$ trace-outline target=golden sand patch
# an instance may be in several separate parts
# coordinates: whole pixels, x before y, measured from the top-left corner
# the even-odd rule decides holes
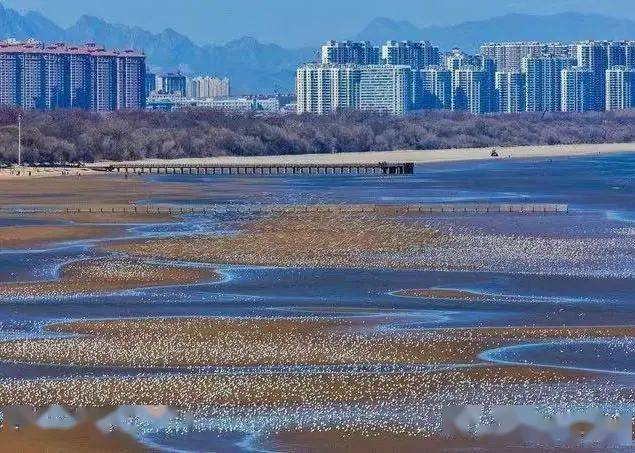
[[[292,407],[303,404],[354,403],[363,403],[395,400],[432,397],[449,392],[468,392],[482,387],[494,391],[493,383],[502,393],[498,396],[514,404],[523,403],[513,389],[505,390],[508,386],[542,383],[586,382],[590,377],[566,371],[532,369],[525,367],[495,367],[449,370],[438,372],[414,373],[385,373],[261,374],[168,375],[156,377],[105,378],[84,378],[57,380],[22,380],[0,383],[0,404],[33,405],[64,404],[77,407],[101,407],[119,405],[168,405],[178,407],[197,405],[210,405],[226,407],[270,407],[283,406]]]
[[[132,175],[127,178],[120,175],[105,175],[101,174],[88,176],[59,176],[43,178],[32,178],[0,179],[0,192],[2,196],[2,205],[6,207],[18,205],[57,207],[65,208],[71,206],[87,206],[124,205],[151,197],[158,198],[190,199],[197,193],[195,188],[184,184],[163,184],[150,182]]]
[[[49,213],[38,214],[33,217],[45,220],[62,220],[80,224],[136,224],[159,223],[165,223],[175,221],[175,217],[166,214],[153,212],[147,212],[140,206],[137,213],[131,212],[120,212],[122,208],[116,209],[114,213],[106,208],[102,213],[98,208],[93,212],[85,212],[77,213],[73,212]],[[131,211],[129,206],[126,211]]]
[[[121,230],[116,227],[80,225],[56,226],[32,226],[4,227],[0,228],[0,249],[7,248],[12,248],[31,247],[41,245],[52,242],[56,242],[98,238],[114,234]]]
[[[150,405],[161,404],[183,407],[194,405],[211,405],[223,407],[293,407],[304,404],[350,404],[431,399],[441,404],[451,396],[465,402],[473,396],[490,401],[494,394],[501,404],[529,404],[526,392],[534,392],[534,385],[575,383],[574,390],[582,392],[585,398],[606,398],[600,386],[594,386],[596,374],[532,367],[511,367],[480,363],[475,356],[484,349],[517,342],[536,341],[560,338],[615,337],[632,336],[633,328],[537,329],[448,329],[402,334],[393,332],[368,334],[371,320],[340,321],[316,319],[156,319],[70,323],[51,326],[51,331],[80,334],[74,338],[17,341],[0,343],[0,359],[37,363],[119,366],[129,367],[211,365],[225,366],[395,364],[395,372],[372,371],[368,372],[241,372],[187,375],[169,374],[142,377],[46,379],[0,381],[0,404],[66,404],[74,406]],[[430,364],[431,368],[419,371],[401,370],[400,365]],[[472,366],[441,369],[433,364],[471,362]],[[561,397],[550,392],[537,391],[535,397]],[[632,400],[634,396],[630,393],[618,396]]]
[[[0,284],[0,298],[52,296],[87,293],[94,293],[127,289],[166,285],[189,284],[220,279],[220,275],[213,270],[200,268],[170,266],[148,263],[137,260],[109,258],[73,262],[63,267],[60,280],[52,281]]]
[[[202,236],[184,239],[165,239],[138,241],[112,245],[111,250],[123,251],[135,255],[232,264],[299,267],[388,268],[412,267],[413,263],[407,259],[409,255],[424,246],[435,243],[439,236],[439,231],[416,222],[408,222],[390,218],[381,214],[321,213],[285,213],[249,223],[244,230],[233,236]],[[419,266],[425,263],[415,263]]]
[[[528,438],[533,434],[535,439],[545,438],[547,432],[536,430],[532,433],[527,426],[496,435],[486,435],[479,438],[457,433],[445,436],[441,434],[410,432],[395,426],[392,432],[384,427],[375,428],[367,427],[358,430],[330,429],[326,428],[302,431],[290,431],[273,434],[262,441],[258,446],[267,451],[300,451],[304,453],[317,453],[327,450],[333,453],[359,453],[374,452],[410,453],[456,451],[520,452],[537,451],[556,451],[597,452],[598,448],[573,447],[549,448],[551,441],[545,440],[542,448],[528,446]]]
[[[82,335],[69,338],[13,341],[0,343],[0,359],[32,363],[141,367],[300,365],[343,365],[360,364],[405,365],[475,363],[481,351],[507,345],[556,339],[618,338],[635,336],[635,329],[629,327],[619,328],[593,328],[451,329],[412,331],[382,331],[371,328],[381,321],[376,318],[345,320],[307,319],[267,319],[172,318],[166,319],[96,321],[51,325],[49,331]]]
[[[3,451],[12,452],[28,453],[80,451],[90,453],[125,452],[130,453],[147,451],[131,437],[126,434],[118,432],[114,433],[104,433],[98,429],[91,423],[85,423],[69,429],[42,429],[33,424],[24,425],[17,429],[9,425],[0,431],[0,443]]]

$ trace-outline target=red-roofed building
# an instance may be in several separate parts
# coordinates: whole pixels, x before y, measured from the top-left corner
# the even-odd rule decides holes
[[[28,109],[79,108],[100,111],[109,111],[121,109],[141,109],[145,107],[145,76],[146,70],[144,54],[130,49],[122,51],[108,50],[93,43],[78,46],[56,43],[45,45],[31,41],[25,42],[15,42],[0,42],[0,104],[18,106]]]

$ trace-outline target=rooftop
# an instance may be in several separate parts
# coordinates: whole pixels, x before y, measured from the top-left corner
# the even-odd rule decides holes
[[[45,44],[33,41],[18,42],[13,40],[0,41],[0,53],[32,53],[43,54],[72,55],[109,56],[119,56],[144,57],[144,53],[131,49],[117,50],[115,49],[109,50],[92,42],[79,45],[68,44],[59,42],[50,44]]]

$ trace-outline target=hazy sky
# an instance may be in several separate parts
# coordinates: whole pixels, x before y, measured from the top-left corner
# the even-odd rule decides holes
[[[567,11],[594,12],[635,19],[635,0],[0,0],[6,6],[20,11],[37,10],[64,27],[70,25],[82,14],[94,15],[112,22],[140,26],[155,32],[171,27],[200,43],[220,43],[243,36],[253,36],[265,42],[273,42],[287,46],[313,45],[331,37],[341,39],[353,36],[377,16],[401,20],[408,20],[419,26],[449,24],[486,18],[514,12],[540,14]]]

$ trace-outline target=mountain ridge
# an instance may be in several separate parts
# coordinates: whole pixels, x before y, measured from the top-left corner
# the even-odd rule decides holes
[[[491,41],[561,41],[565,42],[589,39],[635,39],[635,21],[597,14],[569,12],[546,15],[534,15],[514,13],[483,20],[468,21],[448,26],[440,26],[418,27],[408,21],[396,21],[385,18],[377,18],[351,39],[380,43],[390,39],[428,40],[444,49],[456,47],[473,52],[477,50],[480,43]]]
[[[119,24],[112,24],[94,16],[82,15],[76,23],[64,29],[37,12],[29,12],[23,15],[14,10],[4,7],[0,2],[0,39],[14,38],[19,39],[33,38],[45,42],[71,42],[76,43],[95,42],[110,48],[133,48],[144,51],[148,58],[149,67],[158,71],[181,70],[186,73],[226,76],[232,80],[232,89],[236,94],[269,93],[274,91],[289,92],[294,89],[295,71],[297,65],[314,57],[316,51],[312,48],[285,49],[275,44],[262,44],[254,38],[246,37],[238,38],[223,45],[209,45],[199,46],[187,37],[170,28],[155,34],[137,26],[132,27]]]
[[[64,29],[38,12],[29,12],[23,15],[16,11],[5,7],[0,2],[0,39],[13,38],[20,39],[33,38],[46,42],[62,41],[75,43],[96,42],[111,48],[134,48],[146,52],[149,68],[160,71],[179,70],[189,74],[205,74],[230,77],[234,94],[253,94],[294,91],[295,69],[301,63],[318,60],[318,44],[310,48],[287,49],[275,44],[262,43],[253,37],[245,36],[230,41],[222,45],[199,45],[170,27],[156,34],[137,26],[113,24],[94,16],[82,15],[76,23]],[[455,46],[474,53],[482,42],[527,40],[548,41],[574,41],[588,38],[603,39],[635,39],[635,21],[600,15],[570,12],[542,16],[521,14],[513,14],[447,26],[418,27],[407,20],[395,20],[383,17],[375,19],[350,39],[367,40],[379,45],[389,39],[406,40],[429,40],[446,51]]]

